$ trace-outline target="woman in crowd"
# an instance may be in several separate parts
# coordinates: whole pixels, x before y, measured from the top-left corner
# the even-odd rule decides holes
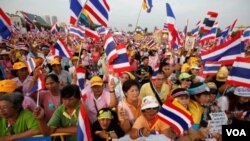
[[[145,136],[143,137],[147,137],[151,134],[158,132],[165,135],[169,138],[174,138],[175,136],[175,134],[171,128],[166,124],[159,120],[153,125],[152,124],[154,120],[154,119],[157,114],[159,110],[159,104],[154,96],[147,96],[142,99],[142,104],[141,109],[142,115],[141,115],[137,118],[130,131],[129,134],[132,139],[136,139]],[[153,127],[151,127],[152,125]]]
[[[141,99],[139,99],[139,84],[134,80],[128,80],[124,82],[122,87],[125,94],[125,98],[121,101],[119,102],[118,107],[118,116],[121,128],[122,128],[125,133],[126,133],[130,130],[134,123],[137,118],[141,115],[141,110],[140,112],[141,106]]]
[[[209,98],[210,98],[209,94],[209,90],[208,86],[204,83],[194,83],[188,90],[188,91],[190,95],[190,101],[188,107],[190,112],[191,112],[194,122],[193,129],[198,130],[200,129],[200,124],[202,120],[202,115],[204,111],[204,106],[206,106],[209,102]]]
[[[3,76],[2,74],[2,79],[11,79],[12,75],[11,73],[12,63],[10,59],[9,54],[9,53],[11,53],[6,50],[2,50],[0,53],[0,65],[3,72],[2,71]]]
[[[231,124],[233,125],[240,126],[249,126],[250,124],[250,88],[242,87],[237,87],[233,90],[235,91],[232,93],[227,94],[229,105],[228,110],[225,112],[227,113],[229,117],[232,122]]]
[[[55,74],[50,74],[45,77],[45,84],[46,90],[41,91],[39,95],[39,104],[43,109],[44,107],[45,116],[45,120],[48,121],[50,121],[49,120],[56,109],[60,106],[61,102],[60,89],[59,90],[60,84],[59,79],[57,75]]]
[[[108,108],[103,108],[98,111],[97,119],[99,119],[95,122],[94,123],[92,127],[93,140],[96,141],[111,141],[112,139],[116,139],[121,137],[124,136],[124,133],[120,127],[117,123],[118,123],[117,116],[115,112]]]
[[[192,75],[191,75],[188,73],[184,72],[180,74],[178,78],[177,85],[178,86],[173,86],[173,89],[177,88],[181,88],[188,89],[192,83]]]
[[[13,68],[13,70],[17,77],[13,78],[17,83],[17,88],[15,89],[17,89],[23,93],[24,95],[28,95],[29,93],[29,84],[32,80],[32,76],[29,76],[29,74],[26,64],[23,62],[16,62],[18,63],[14,63]]]
[[[45,111],[40,107],[36,108],[33,113],[34,115],[37,119],[38,120],[41,132],[45,135],[49,135],[53,133],[65,133],[76,134],[76,126],[78,119],[79,108],[80,96],[80,91],[78,86],[76,85],[69,85],[64,87],[61,91],[62,105],[59,106],[55,111],[50,119],[48,123],[46,121],[44,117],[44,113]],[[66,136],[66,141],[73,141],[77,140],[75,135],[70,135],[72,136]]]
[[[9,141],[16,140],[29,137],[36,135],[40,133],[38,124],[36,120],[33,116],[31,112],[23,109],[22,104],[24,98],[22,94],[20,93],[15,92],[13,93],[7,94],[0,96],[0,141]]]

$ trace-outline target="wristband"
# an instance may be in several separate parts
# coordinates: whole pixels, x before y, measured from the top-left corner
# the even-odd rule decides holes
[[[143,135],[143,131],[142,133],[143,128],[140,128],[138,131],[138,137],[142,137]]]

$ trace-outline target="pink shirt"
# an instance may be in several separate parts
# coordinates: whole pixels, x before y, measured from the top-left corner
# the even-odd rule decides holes
[[[44,108],[45,114],[45,118],[47,122],[51,117],[56,109],[61,103],[61,99],[60,95],[54,96],[52,95],[50,91],[42,91],[40,92],[39,93],[40,98],[39,102],[40,106],[41,106]]]
[[[97,99],[96,100],[92,91],[91,92],[87,94],[87,98],[85,102],[86,105],[88,110],[88,116],[92,124],[93,123],[97,120],[97,110],[101,110],[100,109],[109,107],[110,99],[110,93],[108,91],[104,90],[100,97]]]
[[[13,78],[12,80],[15,80],[17,83],[17,88],[21,86],[22,86],[22,94],[23,92],[24,96],[26,96],[30,95],[29,90],[29,85],[33,79],[33,77],[31,76],[27,76],[25,80],[24,80],[22,83],[18,77]]]

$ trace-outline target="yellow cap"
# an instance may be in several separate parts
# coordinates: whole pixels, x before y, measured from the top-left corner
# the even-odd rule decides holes
[[[0,92],[10,93],[14,91],[15,90],[17,85],[16,81],[12,80],[3,80],[1,81],[0,82]]]
[[[126,73],[129,77],[131,80],[135,80],[135,76],[131,73],[126,71],[122,73]]]
[[[103,84],[103,79],[102,81],[101,77],[97,76],[93,76],[90,80],[91,87],[96,86],[102,86]]]
[[[226,66],[222,66],[219,70],[216,75],[216,80],[222,82],[226,81],[227,77],[229,73],[229,72]]]
[[[190,66],[186,63],[184,64],[183,64],[181,68],[181,72],[188,72],[190,68]]]
[[[76,60],[78,60],[80,58],[76,56],[73,56],[71,59],[71,61]]]
[[[51,65],[60,65],[60,62],[56,59],[52,59],[50,62]]]
[[[16,62],[15,64],[14,62],[13,69],[16,70],[17,70],[27,67],[25,63],[23,62]]]
[[[101,110],[103,109],[99,110],[98,115],[98,119],[112,119],[112,114],[110,110]]]

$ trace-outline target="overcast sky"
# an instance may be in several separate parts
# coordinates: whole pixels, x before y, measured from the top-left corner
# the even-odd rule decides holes
[[[156,26],[159,28],[163,28],[163,23],[166,22],[166,2],[170,3],[176,18],[176,24],[179,29],[182,30],[188,18],[189,22],[188,30],[190,31],[195,25],[198,20],[203,20],[206,15],[207,11],[215,11],[219,13],[218,19],[217,19],[220,27],[223,28],[227,26],[233,22],[233,20],[238,19],[237,27],[243,25],[245,26],[250,25],[250,0],[153,0],[153,7],[151,13],[147,13],[142,10],[139,19],[138,25],[144,28],[147,27],[151,30]],[[45,15],[57,16],[59,21],[59,22],[63,22],[68,23],[70,14],[69,9],[69,0],[0,0],[0,7],[4,9],[4,11],[11,13],[15,13],[17,10],[21,10],[42,16]],[[134,29],[139,13],[141,6],[143,0],[107,0],[110,6],[109,27],[126,30],[130,30]],[[134,27],[128,27],[128,24],[132,24]]]

